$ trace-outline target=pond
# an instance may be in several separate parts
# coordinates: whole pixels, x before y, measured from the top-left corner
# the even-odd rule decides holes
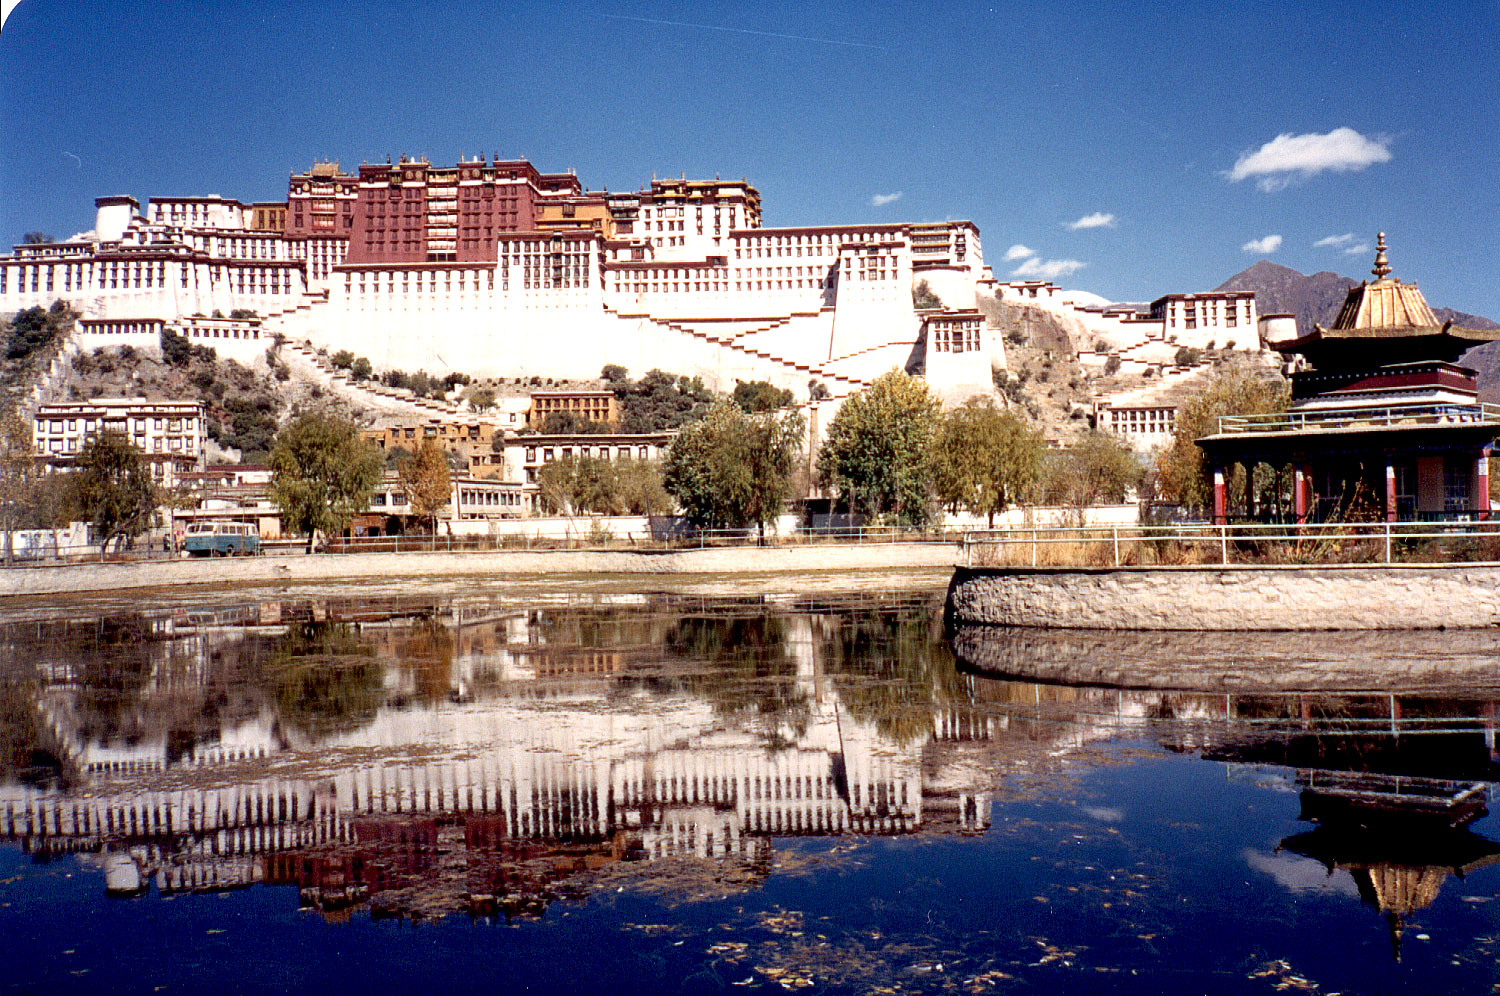
[[[467,984],[511,992],[1401,993],[1500,993],[1500,819],[1490,812],[1499,775],[1500,681],[1491,637],[1429,633],[1420,647],[1392,636],[1293,634],[1243,650],[1228,636],[1105,637],[943,629],[941,589],[924,584],[794,596],[493,585],[353,587],[147,597],[13,608],[0,616],[0,983],[6,991],[131,993],[450,990]],[[1232,686],[1171,681],[1174,659],[1242,659]],[[1400,658],[1466,661],[1449,682],[1429,669],[1358,678],[1385,650]],[[1301,686],[1276,665],[1329,659],[1341,665],[1337,687]]]

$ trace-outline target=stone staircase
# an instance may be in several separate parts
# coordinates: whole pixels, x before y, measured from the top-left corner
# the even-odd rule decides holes
[[[461,417],[473,414],[468,405],[417,397],[407,390],[388,387],[376,381],[356,381],[346,371],[336,368],[308,342],[287,341],[279,348],[282,361],[308,379],[329,389],[360,405],[386,413],[423,417],[441,416]]]
[[[835,399],[846,397],[869,386],[869,382],[863,379],[829,370],[824,365],[793,360],[741,342],[744,337],[788,325],[795,316],[775,319],[763,326],[739,330],[728,335],[718,334],[698,328],[684,320],[669,320],[644,315],[623,317],[640,317],[684,335],[775,365],[788,375],[821,380]]]

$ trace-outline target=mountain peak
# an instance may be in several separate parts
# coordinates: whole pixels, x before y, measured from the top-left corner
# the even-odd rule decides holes
[[[1358,285],[1357,281],[1326,271],[1308,276],[1288,267],[1265,260],[1261,260],[1232,277],[1215,289],[1221,291],[1251,291],[1255,293],[1258,312],[1262,314],[1292,314],[1296,316],[1299,334],[1308,334],[1316,322],[1328,323],[1343,303],[1350,288]]]

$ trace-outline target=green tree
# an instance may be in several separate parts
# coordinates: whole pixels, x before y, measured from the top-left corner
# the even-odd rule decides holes
[[[44,231],[34,230],[23,234],[21,242],[26,245],[33,245],[50,244],[55,241],[53,237]]]
[[[630,433],[657,432],[677,428],[703,417],[714,398],[713,393],[707,389],[700,378],[674,375],[657,369],[650,370],[639,381],[629,380],[623,368],[612,365],[604,368],[605,379],[616,396],[621,413],[621,430]]]
[[[14,553],[14,532],[19,526],[26,507],[30,504],[38,475],[37,463],[32,453],[33,442],[30,422],[13,408],[0,419],[0,524],[4,530],[4,563],[11,564]]]
[[[1110,433],[1091,430],[1075,445],[1050,454],[1045,471],[1044,487],[1047,500],[1080,509],[1099,504],[1123,502],[1128,491],[1140,483],[1143,469],[1134,452],[1122,440]]]
[[[1043,436],[1012,411],[998,409],[991,398],[974,398],[942,417],[930,453],[934,491],[939,502],[954,511],[961,507],[987,516],[992,527],[995,515],[1030,493],[1039,481],[1045,447]]]
[[[4,327],[5,354],[8,359],[27,359],[35,353],[44,349],[69,331],[78,316],[65,301],[57,300],[47,310],[37,306],[17,312]]]
[[[122,433],[106,430],[89,437],[80,453],[72,479],[72,502],[79,513],[93,525],[100,539],[102,559],[110,541],[139,535],[148,528],[158,503],[158,494],[139,452]]]
[[[666,490],[676,498],[690,521],[701,527],[743,528],[754,524],[763,540],[765,526],[774,523],[791,493],[794,465],[805,438],[805,421],[800,412],[750,414],[731,402],[714,403],[702,420],[686,426],[672,444],[664,465],[663,479]]]
[[[368,509],[370,498],[381,477],[381,455],[375,447],[361,438],[356,424],[332,415],[316,412],[299,416],[277,434],[271,454],[272,479],[270,497],[280,510],[283,527],[290,532],[308,535],[308,552],[312,551],[318,533],[330,534],[344,531],[353,516]]]
[[[766,381],[752,381],[750,382],[737,382],[731,396],[732,401],[747,412],[758,413],[774,411],[790,406],[794,399],[793,393],[786,389],[779,389]]]
[[[930,517],[930,462],[927,454],[938,422],[940,402],[930,394],[924,381],[896,370],[878,377],[869,388],[848,397],[829,426],[818,459],[818,477],[825,487],[848,503],[850,508],[872,516],[891,512],[902,523],[923,523]]]
[[[660,469],[651,461],[636,459],[616,461],[615,468],[617,477],[619,503],[626,514],[647,516],[667,514],[673,510],[675,503],[665,488]]]
[[[478,387],[469,392],[468,401],[474,409],[482,411],[494,408],[496,403],[496,397],[493,389],[486,387]]]
[[[614,493],[608,462],[593,457],[579,458],[569,455],[546,464],[537,472],[538,495],[543,511],[549,514],[563,515],[586,514],[591,512],[609,514],[613,512]]]
[[[330,364],[336,369],[348,369],[353,365],[355,358],[354,354],[348,350],[338,350],[329,359]]]
[[[568,410],[560,410],[547,413],[538,427],[540,433],[558,435],[593,434],[605,433],[611,430],[607,422],[596,421],[585,418],[579,413]]]
[[[397,471],[403,489],[408,497],[412,514],[424,520],[434,534],[437,530],[437,518],[442,508],[450,503],[452,486],[448,454],[435,440],[423,439],[417,446],[414,452],[397,464]]]
[[[362,382],[371,379],[373,372],[373,367],[370,360],[365,357],[356,357],[350,365],[350,373],[353,379],[357,382]]]
[[[1203,509],[1212,503],[1212,487],[1203,452],[1194,441],[1217,432],[1220,416],[1285,412],[1291,398],[1287,383],[1273,370],[1246,361],[1222,366],[1205,387],[1186,400],[1178,409],[1172,443],[1158,454],[1155,464],[1158,491],[1163,498],[1191,509]]]
[[[944,306],[942,300],[931,289],[926,280],[921,280],[912,291],[912,297],[913,307],[917,309],[939,309]]]

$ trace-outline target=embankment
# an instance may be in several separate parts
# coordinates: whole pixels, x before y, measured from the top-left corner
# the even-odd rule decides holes
[[[1288,630],[1382,630],[1482,628],[1500,625],[1500,563],[1471,564],[1275,566],[1200,566],[1132,568],[958,568],[949,588],[948,615],[953,622],[1072,629],[1247,631]]]
[[[952,647],[961,667],[994,678],[1065,685],[1220,694],[1341,693],[1385,691],[1439,695],[1453,692],[1500,691],[1500,664],[1495,656],[1500,634],[1483,630],[1358,632],[1136,632],[971,625],[958,625],[952,635]]]
[[[512,551],[355,554],[90,564],[16,568],[0,572],[0,598],[9,597],[154,588],[413,578],[421,579],[506,576],[705,575],[752,575],[931,568],[950,569],[956,558],[956,547],[950,544],[875,543],[763,547],[741,547],[662,552],[600,551]]]

